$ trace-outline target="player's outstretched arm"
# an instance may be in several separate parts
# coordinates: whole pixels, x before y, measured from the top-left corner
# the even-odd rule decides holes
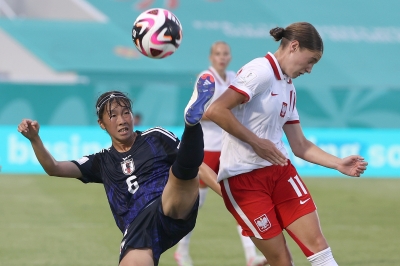
[[[215,192],[219,195],[222,196],[221,189],[220,185],[217,182],[217,175],[207,164],[203,163],[202,164],[199,168],[199,178],[209,187]]]
[[[40,126],[38,122],[30,119],[23,119],[21,123],[18,126],[18,131],[30,141],[33,149],[38,160],[41,165],[48,175],[53,176],[66,177],[70,177],[77,178],[82,176],[82,175],[78,167],[73,163],[69,161],[56,161],[46,148],[45,148],[41,139],[39,135],[39,130]]]
[[[313,143],[306,139],[302,131],[300,124],[288,124],[283,127],[291,148],[294,154],[294,155],[307,161],[316,164],[329,168],[335,169],[346,175],[357,177],[364,173],[367,167],[368,163],[361,156],[357,155],[353,155],[342,159],[328,153],[324,151],[317,146]]]
[[[366,169],[368,164],[364,159],[363,157],[357,155],[353,155],[342,159],[338,165],[337,170],[346,175],[352,176],[355,177],[360,177],[362,173],[363,174]]]

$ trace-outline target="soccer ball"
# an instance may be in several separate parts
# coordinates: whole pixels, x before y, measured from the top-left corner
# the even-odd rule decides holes
[[[155,8],[142,12],[137,18],[133,25],[132,34],[132,39],[137,49],[144,55],[151,58],[164,58],[173,54],[178,48],[182,40],[182,27],[180,22],[176,16],[171,12],[165,9],[159,8]]]

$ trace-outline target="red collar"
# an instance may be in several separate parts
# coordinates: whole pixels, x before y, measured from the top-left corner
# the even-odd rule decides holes
[[[282,80],[281,73],[279,70],[277,65],[273,57],[268,53],[265,57],[267,58],[271,65],[271,66],[273,69],[274,74],[277,80]],[[291,78],[287,78],[287,83],[290,84],[292,83],[292,79]]]

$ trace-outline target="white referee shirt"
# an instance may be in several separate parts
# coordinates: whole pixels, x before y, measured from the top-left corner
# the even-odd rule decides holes
[[[201,120],[202,127],[204,136],[204,151],[221,151],[222,143],[222,129],[218,125],[213,122],[209,120]],[[222,79],[214,68],[210,66],[208,70],[201,72],[198,77],[206,73],[214,75],[215,81],[215,91],[214,96],[211,102],[215,101],[229,86],[235,77],[236,73],[232,71],[225,71],[226,76],[226,80]]]
[[[230,88],[246,96],[246,101],[242,104],[236,107],[231,110],[235,117],[247,128],[261,138],[268,139],[288,158],[288,154],[285,148],[282,140],[283,132],[283,125],[287,123],[299,123],[299,116],[296,107],[296,92],[291,79],[283,74],[278,62],[272,53],[268,53],[265,57],[254,59],[241,68],[229,87]],[[243,173],[249,172],[255,169],[262,168],[273,164],[263,159],[256,154],[249,144],[243,142],[224,131],[220,161],[220,168],[218,176],[218,181]]]

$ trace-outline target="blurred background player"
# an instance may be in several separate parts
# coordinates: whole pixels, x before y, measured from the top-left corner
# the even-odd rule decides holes
[[[134,124],[135,126],[139,126],[142,125],[142,117],[141,113],[136,112],[134,115]]]
[[[229,87],[230,83],[236,75],[236,72],[226,70],[231,60],[231,50],[229,45],[226,42],[218,41],[213,43],[210,49],[209,59],[211,66],[206,70],[200,73],[199,77],[205,74],[212,74],[215,79],[215,93],[212,102],[217,98]],[[203,115],[201,122],[204,135],[204,158],[203,162],[206,164],[217,173],[219,169],[219,158],[221,153],[222,139],[222,130],[220,127]],[[249,237],[243,236],[241,227],[238,224],[237,227],[243,248],[246,261],[248,266],[265,265],[266,260],[263,256],[257,255],[255,246]],[[174,256],[179,266],[189,266],[193,265],[189,250],[191,234],[191,232],[180,241]],[[208,186],[204,182],[200,180],[200,186],[199,193],[200,197],[199,208],[204,204],[208,190]]]
[[[304,22],[292,23],[286,28],[277,27],[269,31],[276,41],[281,41],[277,51],[252,60],[241,68],[227,91],[210,105],[205,115],[224,129],[221,157],[221,165],[218,177],[226,207],[242,227],[245,234],[250,237],[272,266],[289,266],[293,264],[291,255],[282,232],[284,228],[301,249],[313,266],[338,266],[322,232],[315,204],[305,184],[288,158],[288,154],[282,141],[284,131],[294,155],[306,161],[326,167],[335,169],[346,175],[359,177],[365,171],[367,163],[361,156],[353,155],[342,159],[327,153],[305,138],[300,125],[300,121],[296,106],[296,91],[292,80],[306,73],[311,73],[313,66],[321,59],[323,52],[323,42],[318,32],[311,24]]]

